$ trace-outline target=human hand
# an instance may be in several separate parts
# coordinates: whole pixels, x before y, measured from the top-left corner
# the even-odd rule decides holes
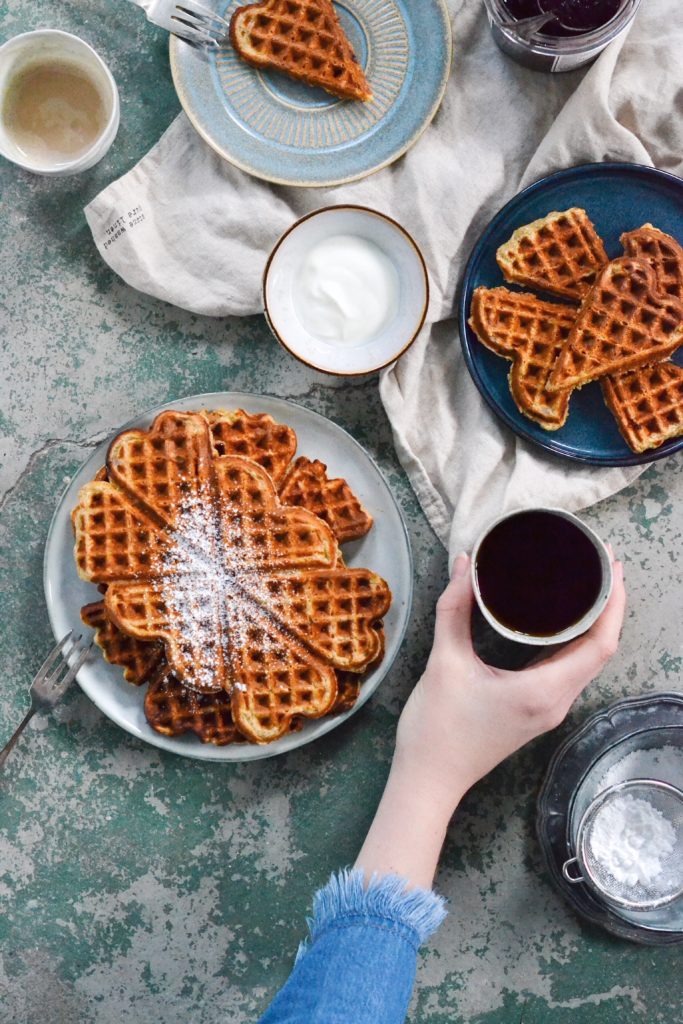
[[[508,671],[486,665],[473,651],[470,624],[473,597],[469,558],[463,554],[455,562],[451,581],[438,602],[433,648],[425,671],[411,695],[400,718],[393,771],[452,811],[465,791],[516,750],[535,737],[559,725],[582,690],[596,677],[617,649],[625,605],[623,567],[619,561],[613,561],[614,585],[608,604],[597,622],[583,635],[549,657],[521,671]]]

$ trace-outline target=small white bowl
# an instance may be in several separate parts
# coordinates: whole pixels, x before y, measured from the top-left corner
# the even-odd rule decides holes
[[[519,508],[502,515],[487,525],[478,538],[473,549],[471,559],[471,570],[473,587],[477,603],[484,617],[497,633],[510,640],[530,645],[543,646],[562,644],[574,639],[586,632],[602,614],[612,592],[613,580],[612,564],[609,553],[602,539],[577,516],[563,509],[554,507],[535,506],[526,508]],[[507,519],[520,513],[533,511],[552,513],[569,521],[579,528],[592,543],[599,557],[602,574],[601,587],[594,603],[580,620],[559,633],[547,636],[532,635],[512,630],[496,619],[485,604],[481,594],[476,568],[477,558],[481,544],[496,526]]]
[[[343,376],[361,375],[378,370],[394,362],[415,340],[425,320],[429,298],[429,286],[426,264],[417,244],[403,227],[385,214],[361,206],[343,205],[323,208],[298,220],[279,240],[268,259],[263,278],[263,297],[266,317],[275,337],[296,358],[316,370]],[[356,345],[337,344],[317,338],[306,330],[296,313],[293,296],[293,283],[310,248],[335,235],[352,235],[371,241],[389,258],[397,273],[399,285],[398,309],[392,320],[384,326],[377,336]]]
[[[107,120],[99,136],[88,150],[72,160],[43,164],[31,163],[14,142],[3,121],[3,111],[0,105],[0,154],[24,169],[43,176],[62,177],[85,171],[95,165],[108,151],[118,131],[120,116],[119,96],[115,81],[105,62],[90,45],[77,36],[60,30],[40,29],[15,36],[0,47],[0,97],[4,97],[12,78],[26,68],[52,61],[64,61],[75,65],[90,79],[102,98],[107,116]]]

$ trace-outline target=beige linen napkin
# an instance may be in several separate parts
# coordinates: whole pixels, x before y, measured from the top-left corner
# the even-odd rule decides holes
[[[530,503],[560,505],[575,511],[619,490],[638,476],[639,469],[597,469],[559,460],[518,439],[490,413],[471,381],[462,357],[454,314],[455,295],[465,261],[481,230],[504,202],[526,185],[550,171],[589,161],[618,160],[649,164],[683,174],[683,21],[679,0],[645,0],[630,32],[609,46],[589,70],[553,75],[524,70],[500,53],[493,43],[481,0],[451,0],[455,59],[446,95],[438,116],[415,147],[398,163],[360,182],[328,189],[294,189],[261,183],[221,160],[196,134],[182,113],[150,152],[134,169],[103,191],[84,211],[103,259],[133,287],[187,309],[207,315],[251,314],[261,310],[260,283],[266,256],[283,230],[304,213],[328,204],[357,202],[382,210],[401,221],[421,245],[430,270],[432,295],[426,327],[410,350],[380,377],[381,396],[392,425],[398,454],[434,530],[453,555],[470,545],[482,526],[501,511]]]

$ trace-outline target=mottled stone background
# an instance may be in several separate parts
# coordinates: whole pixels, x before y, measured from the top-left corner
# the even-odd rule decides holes
[[[47,182],[0,165],[0,327],[2,354],[0,421],[0,745],[26,710],[26,684],[52,642],[43,599],[42,560],[45,536],[56,501],[72,473],[96,443],[142,409],[189,394],[224,389],[259,390],[292,398],[338,421],[370,449],[391,481],[409,524],[416,562],[415,614],[400,658],[373,701],[353,720],[319,743],[279,760],[232,767],[184,761],[140,744],[106,720],[76,688],[52,717],[36,719],[0,778],[0,1021],[4,1024],[117,1024],[121,1021],[173,1024],[253,1021],[288,973],[311,893],[338,864],[352,861],[378,799],[387,770],[397,715],[426,657],[435,599],[446,579],[446,560],[398,465],[374,379],[349,385],[309,372],[278,349],[262,320],[205,320],[136,294],[114,277],[96,255],[81,207],[152,145],[178,110],[168,68],[165,37],[124,0],[0,0],[0,39],[36,26],[62,27],[85,35],[109,61],[121,89],[122,123],[114,148],[97,168],[77,178]],[[621,651],[561,729],[524,752],[473,791],[452,825],[437,886],[451,900],[451,915],[421,958],[412,1020],[421,1024],[674,1024],[681,1021],[680,953],[625,945],[581,924],[551,888],[541,866],[533,831],[534,797],[548,759],[559,738],[588,712],[623,694],[680,685],[683,585],[678,567],[683,460],[676,457],[649,470],[636,485],[588,515],[625,561],[630,604]]]

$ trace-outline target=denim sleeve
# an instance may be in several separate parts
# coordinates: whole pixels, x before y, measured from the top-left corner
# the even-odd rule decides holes
[[[260,1024],[403,1024],[413,987],[418,949],[441,923],[446,914],[444,899],[425,889],[406,890],[406,881],[395,876],[373,877],[366,888],[361,870],[346,870],[332,876],[327,885],[317,892],[314,899],[313,916],[309,920],[310,940],[301,946],[291,975],[261,1019]]]

